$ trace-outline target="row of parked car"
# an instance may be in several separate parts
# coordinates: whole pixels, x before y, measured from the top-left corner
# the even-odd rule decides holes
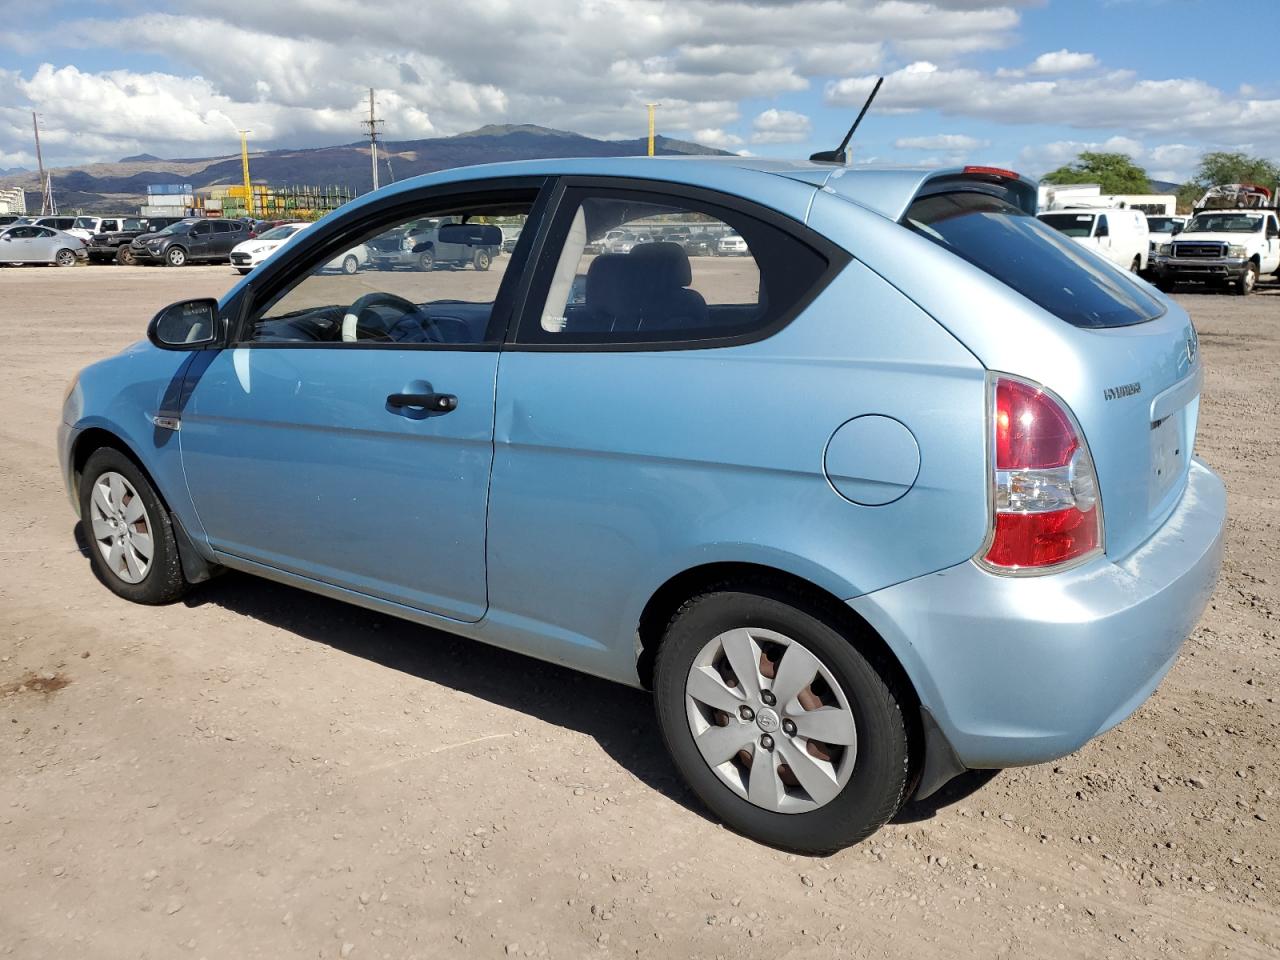
[[[1230,185],[1211,189],[1198,201],[1194,215],[1147,216],[1134,209],[1073,207],[1039,213],[1040,220],[1121,267],[1145,276],[1167,293],[1180,282],[1197,282],[1226,286],[1243,295],[1252,293],[1262,276],[1280,276],[1280,219],[1270,189],[1248,185]]]
[[[240,274],[248,273],[311,224],[307,222],[170,217],[25,217],[7,216],[0,219],[0,263],[9,265],[44,264],[71,266],[80,262],[181,266],[191,263],[230,263]],[[501,229],[494,225],[430,220],[411,224],[346,250],[327,266],[351,275],[365,268],[430,270],[439,267],[489,269],[494,259],[509,247]]]
[[[685,227],[673,226],[659,231],[642,232],[619,229],[609,231],[605,236],[587,245],[587,252],[598,254],[626,254],[637,246],[652,242],[674,243],[679,246],[690,256],[747,256],[749,247],[742,237],[734,233],[714,233],[707,231],[695,231]]]

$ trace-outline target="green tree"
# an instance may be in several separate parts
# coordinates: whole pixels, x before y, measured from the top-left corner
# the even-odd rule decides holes
[[[1079,154],[1076,161],[1051,172],[1041,178],[1043,182],[1054,184],[1074,184],[1097,183],[1103,194],[1148,194],[1152,188],[1146,171],[1125,154],[1087,151]]]
[[[1219,151],[1207,153],[1202,156],[1195,175],[1177,191],[1178,209],[1182,212],[1189,212],[1207,189],[1218,184],[1249,183],[1265,186],[1274,190],[1280,181],[1280,165],[1264,158],[1250,156],[1244,153]]]

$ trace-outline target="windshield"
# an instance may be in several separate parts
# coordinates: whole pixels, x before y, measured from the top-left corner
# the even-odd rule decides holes
[[[1252,233],[1260,230],[1263,222],[1261,216],[1233,213],[1206,213],[1195,216],[1188,225],[1185,232],[1227,232]]]
[[[971,190],[921,196],[908,208],[905,224],[979,268],[1055,316],[1075,326],[1090,328],[1120,327],[1145,322],[1163,314],[1164,306],[1137,282],[1008,201]]]
[[[1090,214],[1076,214],[1060,213],[1040,215],[1039,219],[1054,229],[1070,237],[1091,237],[1095,217]]]
[[[268,241],[281,240],[287,239],[302,229],[302,226],[297,224],[286,224],[271,229],[259,235],[258,240]]]
[[[84,229],[95,229],[98,222],[97,218],[87,217],[78,217],[74,222],[74,227]]]
[[[1165,233],[1169,234],[1174,233],[1180,222],[1171,217],[1147,217],[1148,228],[1149,232],[1156,233]]]
[[[192,225],[184,222],[179,222],[165,227],[155,232],[160,235],[168,235],[187,233]]]

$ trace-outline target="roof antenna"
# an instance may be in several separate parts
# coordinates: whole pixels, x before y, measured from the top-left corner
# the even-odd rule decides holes
[[[865,102],[853,124],[836,150],[818,152],[811,155],[809,159],[813,162],[826,163],[845,165],[848,159],[846,149],[863,118],[871,105],[884,81],[884,77],[880,76],[877,80],[870,94]]]

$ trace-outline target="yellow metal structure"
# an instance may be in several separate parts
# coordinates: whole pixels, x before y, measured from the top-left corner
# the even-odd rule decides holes
[[[252,199],[253,195],[250,178],[249,163],[247,143],[247,135],[252,131],[245,129],[239,131],[241,137],[244,192],[247,204],[248,214],[253,217],[254,211]]]
[[[648,156],[652,158],[655,154],[655,110],[661,104],[655,103],[648,103]]]

